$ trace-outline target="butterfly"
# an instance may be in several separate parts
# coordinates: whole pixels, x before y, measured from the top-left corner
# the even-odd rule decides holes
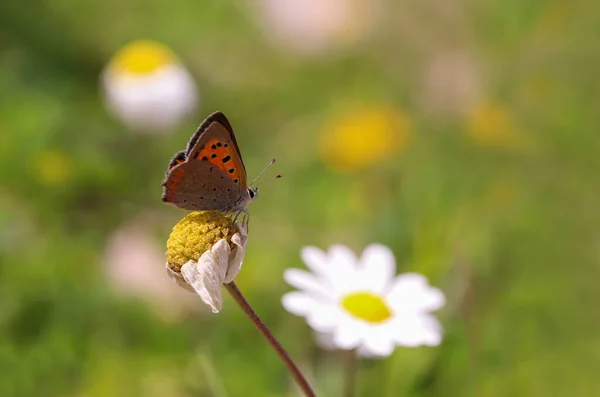
[[[162,184],[163,190],[162,201],[182,209],[198,211],[209,210],[227,213],[242,213],[247,214],[247,206],[258,195],[258,187],[248,187],[246,170],[242,158],[232,127],[223,113],[215,112],[206,118],[201,124],[188,143],[186,149],[175,154],[170,162]]]

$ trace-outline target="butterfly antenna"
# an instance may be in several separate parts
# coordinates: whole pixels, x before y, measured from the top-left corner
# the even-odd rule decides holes
[[[273,158],[263,169],[252,181],[250,184],[250,186],[255,186],[254,184],[263,174],[268,168],[276,162],[276,158]],[[282,177],[280,176],[282,175],[278,175],[275,177],[268,180],[270,180],[274,179]],[[262,183],[266,182],[267,181],[263,181]]]
[[[261,183],[256,184],[255,187],[259,186],[267,182],[271,181],[275,179],[281,178],[282,176],[283,175],[279,174],[275,176],[265,180],[261,181],[259,182]]]

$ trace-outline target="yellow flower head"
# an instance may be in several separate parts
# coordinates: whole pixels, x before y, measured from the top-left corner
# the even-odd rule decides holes
[[[184,218],[174,227],[167,243],[167,263],[166,267],[167,273],[178,285],[192,292],[197,293],[200,297],[215,313],[220,311],[222,306],[221,288],[223,284],[231,283],[240,271],[244,257],[247,238],[246,228],[240,224],[235,224],[231,218],[226,215],[212,212],[195,212],[188,215]]]
[[[167,47],[157,42],[146,40],[140,40],[129,43],[118,51],[114,56],[110,63],[110,68],[118,73],[125,73],[139,75],[150,74],[164,66],[170,64],[177,63],[177,58]]]
[[[327,124],[321,135],[320,144],[320,153],[324,162],[334,169],[341,171],[355,171],[376,163],[380,162],[407,145],[411,132],[411,123],[408,115],[397,111],[387,106],[376,106],[359,109],[348,114]]]
[[[166,256],[168,264],[172,267],[178,269],[190,260],[197,262],[201,255],[208,250],[220,240],[224,239],[230,241],[233,234],[237,232],[237,228],[230,217],[221,214],[217,214],[210,212],[192,212],[176,224],[171,233],[167,242],[167,249]]]

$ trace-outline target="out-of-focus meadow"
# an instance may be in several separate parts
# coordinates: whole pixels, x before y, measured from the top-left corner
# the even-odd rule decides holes
[[[292,289],[281,278],[286,267],[304,268],[298,252],[306,245],[346,244],[358,253],[373,241],[390,246],[396,257],[399,272],[419,271],[446,294],[447,304],[438,314],[445,335],[440,347],[398,348],[390,358],[360,361],[356,396],[600,396],[600,203],[600,91],[598,42],[600,9],[594,1],[493,1],[291,0],[129,1],[2,1],[0,5],[0,396],[17,396],[291,396],[298,393],[281,363],[231,299],[226,296],[222,313],[212,314],[198,297],[178,288],[165,274],[165,242],[174,224],[186,213],[161,203],[161,181],[171,156],[183,147],[202,119],[217,109],[225,112],[234,127],[250,179],[274,156],[279,160],[265,175],[283,174],[285,178],[262,185],[260,197],[252,204],[247,254],[237,284],[323,396],[339,396],[342,368],[338,353],[320,350],[304,320],[283,310],[281,296]],[[137,39],[151,39],[168,46],[192,75],[199,94],[192,113],[158,134],[130,127],[107,111],[101,74],[119,48]]]

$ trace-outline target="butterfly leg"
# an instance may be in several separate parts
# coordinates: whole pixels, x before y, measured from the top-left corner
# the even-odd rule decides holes
[[[247,232],[249,228],[249,212],[245,210],[240,212],[243,212],[242,225],[245,226]]]
[[[236,212],[234,217],[233,222],[236,223],[241,214],[242,215],[241,219],[243,228],[248,226],[248,212],[244,210],[240,210]]]
[[[239,211],[235,213],[235,215],[233,219],[233,223],[236,223],[240,214],[243,212],[241,211]]]

